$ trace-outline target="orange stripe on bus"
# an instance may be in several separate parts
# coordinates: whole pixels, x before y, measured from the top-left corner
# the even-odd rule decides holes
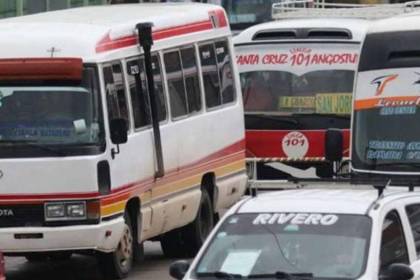
[[[362,110],[375,108],[380,107],[385,107],[380,103],[387,102],[412,102],[417,103],[420,101],[420,97],[418,96],[399,96],[397,97],[396,96],[392,97],[372,98],[370,99],[356,100],[354,103],[354,109],[357,110]],[[391,105],[387,107],[397,106],[401,106],[404,104],[395,104],[397,105]],[[420,104],[412,104],[411,106],[414,105],[420,105]],[[407,106],[410,106],[408,103]]]

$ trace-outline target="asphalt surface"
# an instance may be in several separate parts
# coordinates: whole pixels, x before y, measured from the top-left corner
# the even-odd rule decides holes
[[[96,258],[87,256],[75,255],[69,260],[65,261],[38,263],[28,263],[25,258],[17,257],[12,258],[10,257],[6,258],[6,279],[9,280],[102,280],[104,278],[97,266]],[[165,280],[172,279],[168,273],[169,264],[175,260],[170,260],[164,257],[159,242],[146,242],[145,247],[145,260],[140,264],[136,265],[134,269],[127,279],[128,280],[140,279],[143,280]]]

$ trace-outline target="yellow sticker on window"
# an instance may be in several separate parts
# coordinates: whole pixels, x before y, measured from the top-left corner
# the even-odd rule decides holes
[[[325,93],[321,94],[316,94],[316,113],[323,114],[351,114],[352,108],[352,94],[348,93],[337,94],[331,93]]]
[[[283,108],[315,108],[315,97],[313,96],[282,96],[280,97],[279,98],[279,102],[278,106],[280,109]]]

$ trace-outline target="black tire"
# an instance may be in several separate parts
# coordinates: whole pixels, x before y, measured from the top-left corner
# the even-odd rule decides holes
[[[128,274],[131,270],[133,265],[134,259],[134,249],[135,251],[132,222],[127,212],[124,217],[125,219],[125,226],[122,238],[121,239],[116,250],[111,253],[101,253],[99,256],[99,265],[104,277],[107,279],[121,279],[126,278]]]
[[[203,190],[199,209],[195,220],[189,224],[179,229],[177,229],[165,234],[161,238],[161,247],[166,257],[173,258],[190,258],[195,256],[214,226],[214,215],[212,202],[208,193],[204,188]]]
[[[36,262],[55,261],[65,261],[70,259],[72,255],[72,253],[71,252],[67,252],[63,251],[65,252],[46,252],[32,253],[25,255],[25,258],[30,262]]]

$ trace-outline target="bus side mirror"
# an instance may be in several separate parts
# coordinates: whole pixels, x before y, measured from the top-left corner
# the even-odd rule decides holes
[[[184,260],[178,260],[171,264],[169,268],[169,272],[170,276],[176,279],[181,280],[183,279],[187,272],[190,266],[190,264],[188,261]]]
[[[325,138],[325,159],[331,162],[338,162],[342,160],[343,156],[343,135],[340,129],[329,129],[326,131]]]
[[[114,119],[110,120],[110,128],[111,140],[113,144],[123,144],[127,142],[128,138],[127,127],[128,129],[127,121],[124,119],[120,118],[118,119]]]
[[[408,265],[400,263],[394,263],[389,266],[386,270],[385,274],[382,278],[382,279],[393,280],[409,280],[413,278],[414,277],[414,273],[412,269]]]

